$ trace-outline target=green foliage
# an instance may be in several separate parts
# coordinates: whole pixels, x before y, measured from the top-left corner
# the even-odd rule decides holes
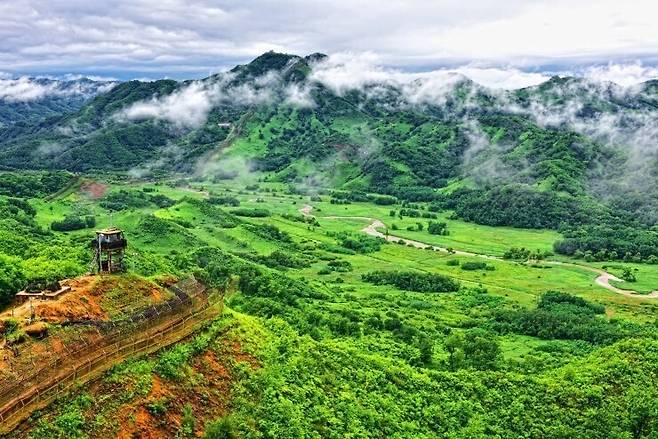
[[[55,231],[70,231],[83,229],[88,228],[93,228],[96,224],[96,219],[92,216],[78,217],[80,216],[67,216],[61,221],[53,221],[51,224],[51,229]]]
[[[449,234],[449,232],[447,228],[447,223],[443,222],[436,222],[430,221],[428,224],[428,233],[435,235],[444,235],[444,236]]]
[[[219,196],[211,195],[208,199],[209,204],[225,206],[236,207],[240,205],[240,201],[236,198],[231,196]]]
[[[258,256],[251,258],[254,260],[268,267],[278,269],[294,268],[298,269],[310,266],[308,259],[300,257],[293,253],[279,250],[276,250],[266,256]]]
[[[230,416],[228,416],[216,421],[211,422],[206,426],[206,430],[203,436],[204,439],[237,439],[236,428],[234,422]]]
[[[74,177],[66,172],[58,171],[56,172],[14,173],[4,172],[0,172],[0,195],[15,197],[42,197],[48,195],[53,194],[67,186],[72,181]]]
[[[16,293],[25,285],[26,281],[24,274],[19,268],[19,260],[2,254],[0,252],[0,306],[8,304],[13,298]]]
[[[366,282],[372,283],[376,285],[392,285],[402,290],[422,292],[453,292],[459,290],[459,283],[451,278],[441,275],[422,273],[394,271],[373,271],[362,275],[362,279]]]
[[[558,229],[564,222],[581,223],[589,222],[590,218],[587,214],[579,205],[576,199],[570,196],[547,191],[538,191],[516,185],[510,185],[501,187],[497,186],[490,189],[459,189],[443,199],[440,205],[444,208],[452,209],[463,219],[481,224],[496,226],[511,226],[525,228],[545,228]]]
[[[313,225],[311,226],[319,227],[320,225],[316,217],[311,216],[307,216],[299,214],[282,214],[282,217],[288,220],[303,223]]]
[[[231,213],[237,216],[247,217],[262,218],[270,216],[271,214],[268,209],[253,208],[255,209],[241,208],[236,209],[232,209]]]
[[[484,262],[478,261],[466,261],[461,264],[461,269],[464,270],[468,271],[481,270],[493,270],[496,268],[493,266],[489,265]]]
[[[480,328],[475,328],[467,331],[463,334],[458,333],[452,334],[446,339],[445,344],[446,351],[449,353],[448,364],[450,370],[456,370],[462,367],[468,367],[480,370],[487,370],[496,368],[501,355],[501,351],[499,343],[494,335]]]
[[[195,428],[196,422],[193,412],[192,406],[190,404],[186,404],[183,408],[183,415],[181,420],[181,424],[180,431],[183,437],[193,437]]]
[[[543,294],[536,309],[513,311],[500,311],[496,313],[493,328],[502,333],[513,332],[548,339],[582,340],[594,344],[609,344],[626,337],[638,332],[639,328],[633,325],[609,322],[597,316],[605,311],[602,306],[590,303],[581,298],[573,297],[564,293],[553,292]]]
[[[654,231],[643,230],[637,227],[630,227],[618,224],[619,219],[608,225],[597,225],[578,228],[565,233],[566,238],[555,243],[554,248],[557,253],[573,256],[582,256],[588,251],[594,260],[620,260],[641,262],[646,259],[647,263],[652,256],[658,257],[658,234]]]
[[[121,191],[109,193],[100,204],[103,207],[108,210],[117,211],[134,208],[139,208],[149,206],[147,195],[142,192],[123,190],[119,190]]]
[[[380,250],[382,244],[386,242],[382,239],[360,234],[356,235],[344,232],[341,232],[335,236],[340,246],[357,253],[366,254],[376,252]]]
[[[277,242],[288,244],[292,244],[292,239],[288,233],[280,230],[279,228],[274,225],[268,224],[262,224],[254,225],[248,224],[243,226],[253,233],[265,239]]]

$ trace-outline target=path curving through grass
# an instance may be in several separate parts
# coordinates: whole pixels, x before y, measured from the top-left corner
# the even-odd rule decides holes
[[[425,243],[389,234],[385,224],[380,220],[375,218],[362,216],[325,216],[320,219],[338,220],[343,219],[362,220],[370,222],[361,231],[371,236],[384,239],[387,241],[396,243],[401,242],[405,245],[420,249],[430,249],[441,252],[464,256],[480,257],[485,259],[509,262],[509,261],[496,256],[446,248]],[[589,266],[566,262],[556,261],[542,261],[546,264],[574,267],[597,274],[595,281],[596,284],[612,292],[623,295],[627,297],[653,299],[658,298],[658,290],[653,291],[648,294],[639,294],[630,290],[625,290],[614,286],[609,283],[611,281],[623,282],[623,280],[604,270]],[[307,204],[298,210],[303,216],[312,216],[313,206]],[[386,229],[386,233],[380,231],[379,229]]]

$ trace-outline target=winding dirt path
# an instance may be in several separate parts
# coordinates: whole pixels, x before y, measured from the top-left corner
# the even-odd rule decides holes
[[[360,231],[371,236],[381,238],[387,241],[396,243],[401,242],[408,246],[420,249],[430,249],[437,251],[463,256],[467,256],[478,257],[491,260],[506,261],[505,259],[490,255],[458,250],[454,250],[388,234],[378,230],[387,227],[381,220],[372,217],[356,216],[326,216],[319,218],[326,219],[351,219],[368,221],[371,223]],[[546,264],[573,267],[594,273],[598,275],[595,280],[596,284],[612,292],[623,295],[627,297],[653,299],[658,298],[658,290],[652,292],[648,294],[639,294],[634,291],[622,289],[614,286],[609,283],[611,281],[623,282],[623,280],[604,270],[593,267],[567,262],[554,261],[542,261]],[[305,216],[312,216],[313,206],[306,204],[298,211]]]

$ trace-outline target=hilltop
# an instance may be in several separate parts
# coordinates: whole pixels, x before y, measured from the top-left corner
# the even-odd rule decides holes
[[[353,80],[321,54],[300,56],[269,52],[227,72],[194,81],[124,82],[86,101],[78,110],[0,133],[0,166],[12,169],[53,169],[77,172],[116,171],[147,177],[172,172],[191,174],[200,179],[232,177],[249,174],[311,190],[335,188],[356,192],[375,192],[411,202],[434,202],[437,208],[449,208],[466,220],[489,225],[555,229],[568,233],[569,240],[557,250],[566,254],[609,254],[613,259],[644,260],[654,256],[658,237],[648,230],[658,222],[658,191],[651,182],[658,170],[650,145],[656,138],[658,91],[652,81],[632,88],[568,77],[554,77],[540,85],[512,91],[491,90],[459,75],[424,77],[407,83],[384,77]],[[587,236],[598,235],[596,243]]]

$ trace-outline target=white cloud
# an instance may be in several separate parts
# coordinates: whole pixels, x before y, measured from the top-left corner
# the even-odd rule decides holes
[[[295,107],[304,108],[310,108],[316,105],[311,95],[311,88],[308,86],[301,86],[298,84],[291,84],[285,88],[284,93],[284,103],[291,105]]]
[[[591,80],[598,82],[608,81],[616,83],[622,86],[632,86],[649,80],[658,78],[658,67],[645,66],[639,62],[624,64],[616,64],[610,63],[604,66],[592,66],[587,68],[583,71],[582,75]]]
[[[147,0],[81,1],[17,0],[0,4],[0,69],[15,71],[78,71],[101,74],[109,72],[132,72],[132,76],[174,75],[179,77],[206,76],[209,72],[248,60],[270,49],[301,54],[315,52],[336,53],[348,51],[378,53],[384,65],[418,69],[424,66],[479,64],[522,68],[546,64],[570,66],[605,63],[609,60],[658,58],[658,28],[654,22],[658,6],[653,0],[635,0],[632,5],[614,0],[511,0],[503,2],[496,0],[410,0],[406,1],[352,0],[317,1],[291,0],[280,2],[257,0],[246,2],[227,0]]]
[[[0,75],[0,101],[13,102],[26,102],[42,100],[48,97],[55,96],[61,97],[78,95],[83,96],[90,96],[107,91],[117,84],[110,82],[68,81],[62,81],[54,79],[21,77],[19,78],[12,78]]]
[[[22,102],[39,100],[49,95],[58,94],[59,92],[55,83],[47,84],[41,84],[36,82],[29,78],[24,77],[17,79],[0,79],[0,100],[4,100],[10,102]]]
[[[152,119],[166,121],[179,128],[195,128],[204,124],[212,108],[223,103],[228,103],[249,106],[271,101],[275,96],[276,87],[280,80],[277,75],[267,74],[260,77],[254,82],[260,85],[260,88],[249,84],[241,84],[237,86],[228,86],[233,75],[227,74],[215,82],[201,81],[194,81],[182,86],[171,94],[161,97],[156,97],[135,103],[117,113],[115,117],[120,120],[131,120]]]
[[[130,120],[149,119],[165,120],[179,127],[198,127],[204,123],[213,104],[218,98],[220,91],[217,85],[209,86],[201,82],[196,81],[162,98],[153,98],[147,101],[141,101],[134,104],[122,111],[119,116]]]
[[[496,89],[516,89],[538,84],[547,80],[551,77],[542,73],[525,72],[513,67],[505,68],[483,67],[469,65],[453,68],[446,68],[425,72],[407,72],[380,65],[382,59],[371,53],[364,54],[342,53],[329,57],[325,60],[314,65],[310,78],[323,84],[340,95],[355,89],[364,89],[368,86],[376,86],[368,90],[368,93],[387,93],[381,86],[394,87],[400,89],[409,103],[414,104],[430,103],[441,104],[452,91],[456,85],[468,78],[483,86]]]
[[[484,86],[499,89],[516,89],[530,86],[537,85],[551,78],[550,76],[543,73],[531,72],[526,72],[516,68],[510,67],[506,68],[496,67],[488,67],[462,66],[453,70]]]

